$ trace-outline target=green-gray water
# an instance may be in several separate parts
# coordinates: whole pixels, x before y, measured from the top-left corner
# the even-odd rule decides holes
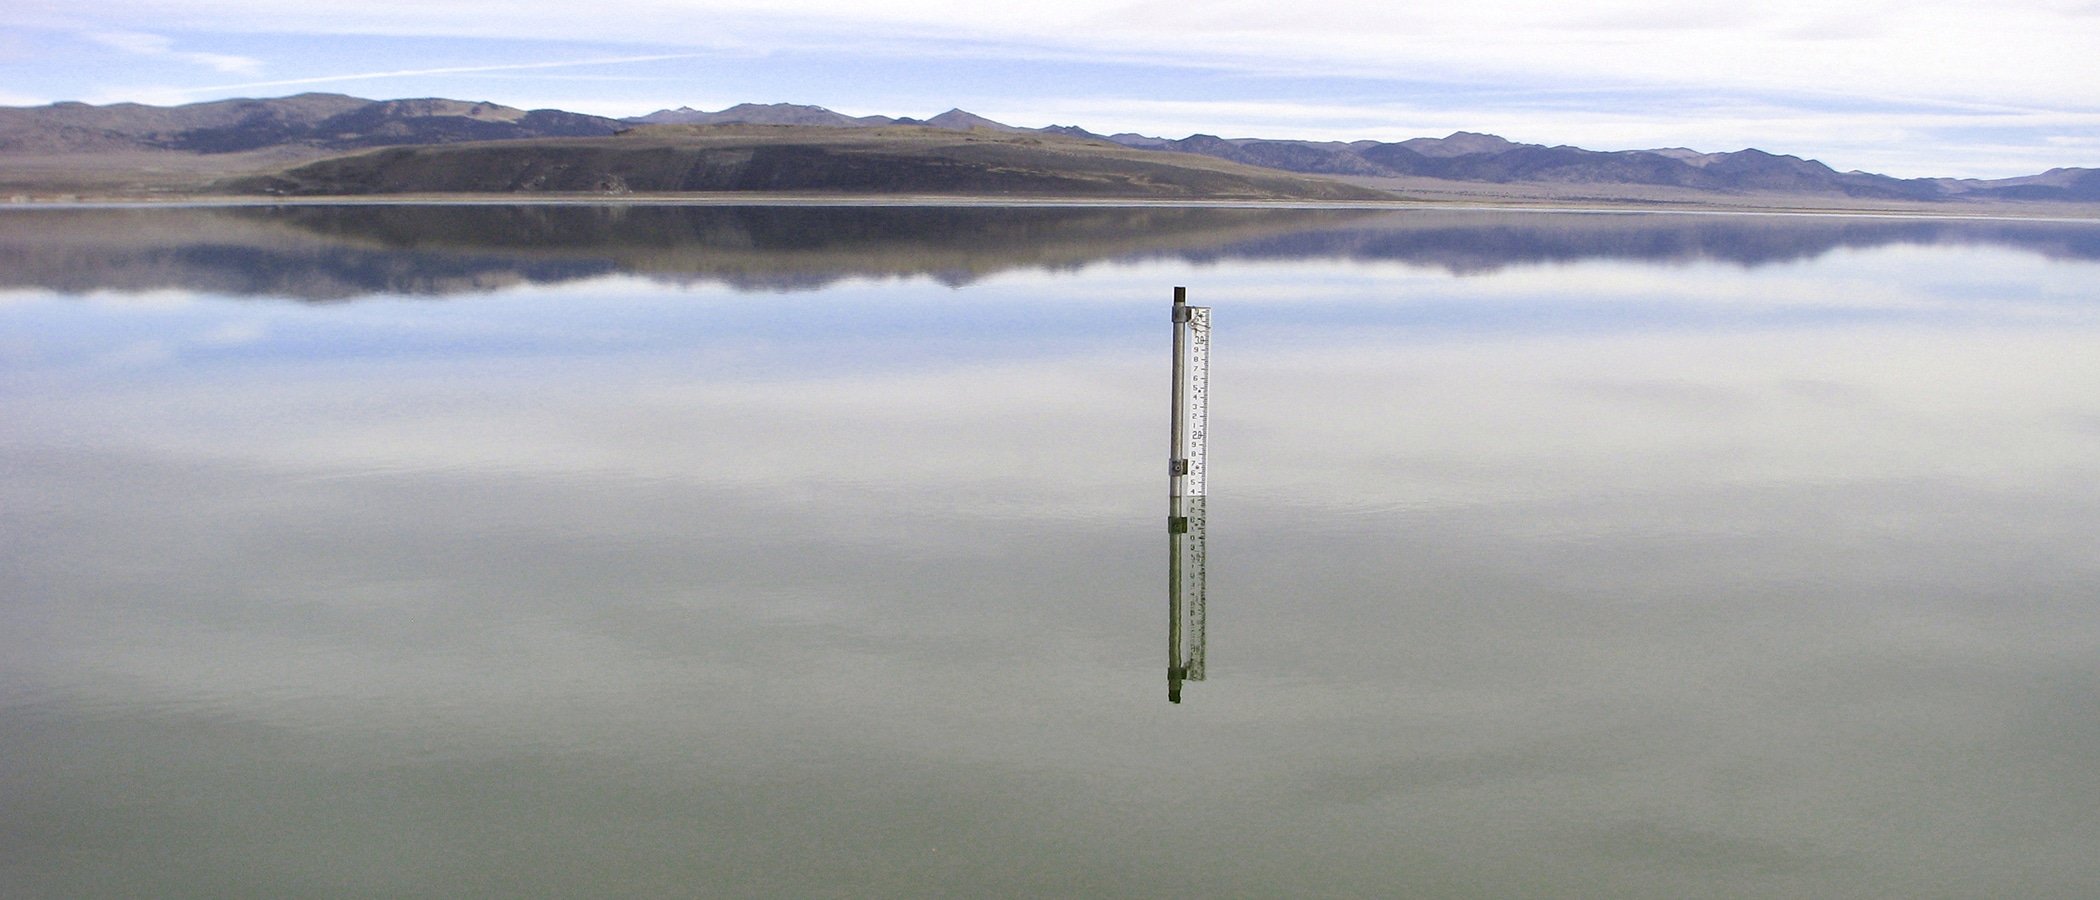
[[[0,210],[0,897],[774,897],[2081,898],[2100,878],[2100,225],[1851,218],[1273,210],[316,207],[236,210]],[[1207,676],[1170,707],[1164,684],[1167,304],[1173,284],[1212,309]]]

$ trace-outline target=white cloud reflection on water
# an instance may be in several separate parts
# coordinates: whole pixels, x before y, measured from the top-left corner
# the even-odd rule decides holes
[[[14,305],[12,329],[84,351],[9,375],[4,509],[14,535],[6,707],[10,790],[31,834],[85,834],[187,860],[157,873],[118,869],[117,882],[209,893],[324,883],[398,894],[594,885],[609,895],[705,884],[726,893],[1118,893],[1177,884],[1232,895],[1758,896],[1989,891],[2017,877],[2032,896],[2072,896],[2089,878],[2100,629],[2090,617],[2097,399],[2085,266],[1975,250],[1892,248],[1761,269],[1585,263],[1466,277],[1331,262],[1327,293],[1260,302],[1302,282],[1309,264],[1128,265],[995,277],[956,292],[924,281],[857,283],[803,296],[566,285],[448,303],[379,301],[313,309],[197,301],[143,323],[123,306]],[[1174,282],[1219,307],[1214,410],[1213,678],[1165,710],[1156,669],[1161,298]],[[261,338],[232,348],[197,340],[151,371],[99,369],[81,360],[150,332],[214,335],[235,309]],[[27,853],[23,884],[74,885],[59,856]]]

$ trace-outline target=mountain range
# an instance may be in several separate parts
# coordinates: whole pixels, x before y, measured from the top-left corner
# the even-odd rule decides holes
[[[1785,194],[1900,201],[2010,200],[2100,202],[2100,168],[2066,168],[2010,179],[1900,178],[1858,171],[1840,172],[1821,162],[1752,149],[1715,153],[1680,148],[1610,151],[1514,142],[1494,135],[1465,132],[1395,142],[1228,139],[1202,133],[1175,140],[1132,133],[1101,135],[1076,126],[1016,128],[956,108],[924,120],[884,116],[849,116],[822,107],[791,104],[744,104],[713,112],[681,107],[620,120],[551,109],[523,110],[491,103],[436,98],[376,101],[336,94],[310,93],[283,98],[226,100],[171,107],[61,103],[38,107],[0,108],[0,166],[19,158],[85,158],[116,153],[165,152],[204,155],[276,150],[281,159],[306,159],[384,147],[563,138],[605,138],[645,126],[767,125],[813,127],[834,135],[841,129],[919,127],[944,131],[1056,136],[1140,150],[1207,157],[1258,168],[1347,180],[1364,187],[1403,188],[1408,179],[1493,185],[1630,185],[1727,194]]]
[[[1752,149],[1708,154],[1685,148],[1609,151],[1513,142],[1496,135],[1466,132],[1387,143],[1373,141],[1337,142],[1223,138],[1203,133],[1176,140],[1129,133],[1102,135],[1071,125],[1022,130],[956,108],[924,121],[881,116],[851,117],[820,107],[790,104],[743,104],[719,111],[664,110],[624,121],[690,124],[742,123],[850,127],[915,124],[954,129],[986,128],[1014,132],[1030,130],[1111,141],[1129,147],[1209,156],[1261,167],[1308,174],[1381,178],[1423,177],[1462,182],[1509,183],[1641,184],[1728,192],[1835,193],[1853,197],[1902,200],[1993,199],[2100,201],[2100,169],[2060,168],[2039,175],[1995,180],[1940,178],[1902,179],[1859,171],[1839,172],[1821,162]]]
[[[26,108],[0,108],[0,154],[45,155],[141,150],[166,150],[213,154],[246,151],[287,145],[325,150],[350,150],[393,145],[529,138],[612,135],[626,126],[616,120],[550,109],[526,111],[491,103],[433,99],[374,101],[337,94],[311,93],[275,99],[238,99],[164,107],[128,103],[100,106],[71,102]]]

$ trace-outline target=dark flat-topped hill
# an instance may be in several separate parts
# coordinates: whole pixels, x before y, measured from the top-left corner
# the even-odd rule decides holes
[[[704,126],[639,126],[617,136],[399,147],[321,160],[269,176],[229,182],[230,189],[288,196],[441,193],[571,192],[596,194],[789,191],[845,193],[1124,198],[1356,200],[1391,198],[1382,191],[1209,158],[1153,153],[1099,140],[1051,134],[953,130],[922,126],[844,127],[736,125]]]

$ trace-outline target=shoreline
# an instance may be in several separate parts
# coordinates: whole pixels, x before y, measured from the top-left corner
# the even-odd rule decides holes
[[[1553,200],[1533,197],[1446,199],[1341,200],[1335,201],[1220,199],[1030,197],[951,195],[891,195],[734,192],[730,193],[536,194],[427,194],[266,197],[235,195],[168,197],[79,197],[64,194],[48,198],[16,198],[0,204],[2,210],[282,207],[287,206],[697,206],[1080,208],[1215,208],[1395,211],[1491,211],[1602,214],[1659,214],[1920,219],[2100,222],[2100,205],[2051,204],[2039,209],[2008,207],[2002,200],[1988,208],[1940,209],[1918,206],[1788,204],[1775,197],[1772,202],[1702,202],[1686,200]]]

